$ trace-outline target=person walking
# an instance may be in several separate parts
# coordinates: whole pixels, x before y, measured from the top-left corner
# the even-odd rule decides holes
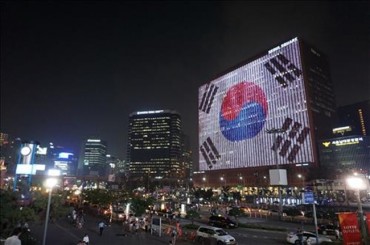
[[[85,234],[82,241],[87,245],[89,245],[89,238],[88,234]]]
[[[101,221],[98,226],[99,226],[99,232],[100,236],[102,236],[104,228],[105,228],[106,224],[105,225],[104,221]]]
[[[21,245],[21,240],[19,238],[20,234],[21,236],[22,230],[20,227],[18,227],[13,231],[12,236],[8,237],[5,241],[4,245]]]
[[[176,243],[177,235],[177,231],[175,227],[172,229],[172,235],[171,233],[172,240],[172,244],[175,245]]]

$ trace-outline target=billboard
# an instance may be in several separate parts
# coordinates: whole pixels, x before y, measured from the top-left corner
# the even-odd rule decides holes
[[[294,164],[314,161],[307,108],[307,102],[303,78],[301,60],[298,40],[296,38],[271,50],[264,55],[200,87],[199,92],[199,134],[200,170],[212,170],[267,166],[279,164]],[[271,133],[271,129],[280,129],[279,133]]]

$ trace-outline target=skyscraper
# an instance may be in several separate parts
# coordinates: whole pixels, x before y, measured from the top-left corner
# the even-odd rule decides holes
[[[263,176],[268,175],[268,169],[281,165],[291,169],[301,165],[318,166],[317,139],[322,139],[330,135],[335,119],[335,100],[328,62],[324,54],[300,39],[294,38],[240,64],[200,87],[199,92],[199,149],[200,153],[199,168],[203,171],[209,171],[215,182],[223,180],[230,184],[239,182],[238,177],[255,176]],[[297,169],[290,172],[290,179],[297,178],[292,175],[297,173]],[[255,182],[254,177],[249,179]]]
[[[164,110],[158,110],[154,111],[141,111],[130,114],[129,121],[128,146],[127,159],[129,163],[130,177],[130,181],[138,181],[137,185],[141,182],[147,186],[150,181],[155,181],[162,184],[174,184],[180,175],[181,145],[181,141],[182,127],[180,115],[174,111]]]
[[[83,159],[83,165],[82,167],[84,176],[85,175],[91,175],[106,176],[107,174],[107,165],[106,160],[107,150],[107,146],[106,142],[100,139],[95,138],[91,138],[86,140],[84,146],[84,152],[83,150],[84,155],[82,161]]]
[[[370,136],[370,100],[368,100],[348,105],[339,107],[338,110],[339,126],[348,126],[349,128],[347,134],[351,135],[355,135]]]

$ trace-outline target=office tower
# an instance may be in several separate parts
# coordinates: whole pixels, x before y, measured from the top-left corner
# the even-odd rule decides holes
[[[318,166],[318,160],[316,140],[324,138],[331,134],[331,130],[335,119],[335,99],[327,59],[324,54],[298,38],[294,38],[263,53],[243,63],[203,85],[199,90],[199,170],[208,171],[214,182],[220,184],[220,180],[231,184],[240,182],[238,177],[248,177],[250,182],[256,183],[254,176],[264,177],[269,174],[268,169],[283,166],[287,169],[293,169],[298,166]],[[288,171],[288,179],[293,180],[297,171],[306,171],[298,168],[293,171]],[[265,180],[260,179],[261,184]]]
[[[83,175],[86,175],[99,176],[103,177],[107,175],[107,167],[106,160],[107,150],[107,146],[106,142],[100,139],[94,138],[90,138],[85,141],[84,145],[83,168]]]
[[[369,175],[370,171],[370,164],[369,166],[370,158],[370,136],[354,135],[351,136],[348,135],[322,140],[319,143],[319,147],[320,163],[325,169],[326,178],[331,179],[335,177],[345,173],[347,174],[353,172],[363,172]]]
[[[127,156],[129,164],[130,176],[130,181],[136,181],[139,185],[141,181],[145,186],[149,186],[149,182],[153,182],[163,184],[173,184],[177,183],[178,178],[181,174],[180,168],[181,148],[181,138],[182,128],[180,115],[174,111],[164,110],[158,110],[154,111],[141,111],[130,114],[129,119],[128,148]]]
[[[352,171],[357,172],[370,173],[370,151],[370,139],[369,135],[370,127],[370,100],[368,100],[348,105],[339,107],[338,108],[338,120],[337,127],[332,130],[335,137],[324,139],[319,142],[320,165],[328,169],[328,174],[334,175],[332,174],[338,175],[342,173],[349,173]]]
[[[349,105],[338,107],[338,117],[339,125],[343,130],[338,133],[346,135],[356,135],[369,136],[370,132],[370,100],[367,100]]]
[[[193,164],[192,153],[190,144],[190,140],[188,136],[184,134],[182,134],[181,153],[182,151],[180,163],[181,175],[180,177],[182,181],[184,181],[188,187],[191,182],[193,173]]]

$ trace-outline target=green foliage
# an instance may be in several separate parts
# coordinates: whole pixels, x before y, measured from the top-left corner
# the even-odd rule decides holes
[[[149,205],[153,205],[154,201],[155,200],[151,198],[149,199],[134,198],[129,201],[131,204],[131,209],[134,211],[135,215],[135,216],[139,217],[144,214],[147,209],[148,209]]]
[[[0,215],[1,235],[5,237],[9,235],[18,224],[24,222],[28,222],[38,220],[35,212],[32,208],[28,207],[19,207],[17,203],[17,198],[14,192],[1,190],[0,195],[0,211],[1,209]]]
[[[105,206],[111,204],[114,199],[112,193],[106,190],[100,189],[93,189],[91,190],[84,190],[81,195],[82,195],[82,198],[86,201],[93,204],[98,204],[102,206]]]
[[[241,197],[240,192],[233,192],[231,193],[234,199],[237,200],[241,200]]]
[[[243,213],[240,208],[234,207],[228,211],[228,215],[231,216],[235,217],[235,219],[238,225],[239,222],[238,219],[238,216],[242,215]]]
[[[31,235],[31,233],[25,230],[24,229],[22,233],[19,237],[20,241],[21,239],[21,244],[24,245],[37,245],[38,243],[36,239]]]
[[[244,213],[239,209],[241,208],[234,207],[233,208],[229,210],[228,215],[231,216],[236,217],[241,215]]]
[[[200,214],[195,210],[188,210],[187,213],[187,218],[191,219],[192,224],[192,226],[195,218],[199,218],[200,216]]]
[[[64,204],[65,199],[63,194],[61,193],[53,193],[52,191],[52,194],[50,206],[50,216],[55,219],[55,218],[59,218],[64,216],[66,215],[68,211],[68,207],[65,207]],[[34,209],[36,213],[42,213],[44,217],[45,216],[48,203],[48,196],[49,194],[45,192],[33,192],[34,200],[32,204],[32,208]]]
[[[198,199],[202,198],[209,201],[212,198],[213,194],[212,189],[206,189],[208,190],[200,189],[196,189],[195,191],[194,189],[193,195]]]

